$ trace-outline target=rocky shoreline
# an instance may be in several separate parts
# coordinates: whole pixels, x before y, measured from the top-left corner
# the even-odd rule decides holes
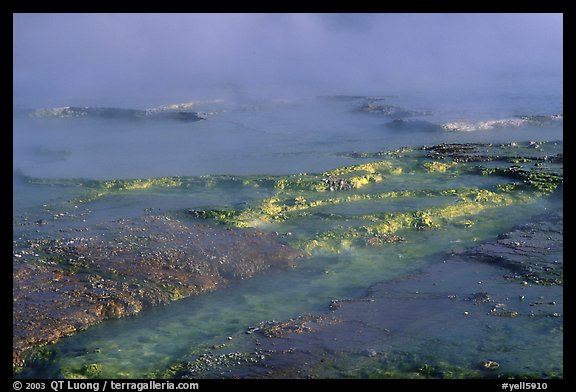
[[[13,265],[13,366],[23,366],[27,350],[56,342],[61,338],[87,328],[106,319],[122,317],[135,314],[147,307],[166,303],[193,295],[213,291],[236,280],[249,278],[270,268],[290,268],[301,253],[278,241],[277,236],[253,230],[241,230],[187,223],[164,216],[146,216],[136,219],[124,219],[108,223],[105,229],[113,234],[107,239],[88,237],[28,240],[28,248],[14,254],[18,262]]]
[[[20,176],[30,186],[60,186],[82,190],[60,207],[43,206],[42,214],[50,211],[52,218],[15,220],[13,292],[13,364],[16,372],[49,354],[52,350],[33,350],[105,320],[136,314],[144,308],[211,291],[273,268],[290,268],[299,256],[348,254],[352,251],[380,259],[380,249],[390,246],[407,247],[436,232],[474,234],[475,225],[491,224],[483,214],[519,205],[525,208],[549,198],[563,198],[562,142],[530,142],[502,144],[443,144],[384,152],[347,154],[350,158],[371,160],[319,173],[275,176],[243,176],[168,177],[122,180],[42,179]],[[312,335],[309,345],[317,338],[322,346],[331,347],[332,333],[344,341],[351,335],[348,329],[373,314],[397,313],[396,318],[418,324],[418,317],[433,317],[463,305],[492,306],[487,314],[513,320],[525,314],[483,287],[473,290],[454,287],[454,292],[411,298],[416,309],[405,314],[407,303],[397,301],[393,312],[377,308],[388,304],[388,297],[374,286],[371,293],[381,293],[360,301],[336,298],[326,306],[335,313],[329,317],[304,315],[283,321],[263,321],[251,329],[251,336],[270,339],[270,347],[257,340],[258,359],[251,356],[248,363],[270,361],[261,375],[256,368],[225,375],[233,377],[281,377],[293,366],[283,358],[274,366],[279,340]],[[506,285],[531,290],[535,287],[561,291],[563,276],[561,257],[562,213],[558,222],[528,224],[474,250],[451,257],[432,274],[437,281],[453,282],[474,279],[484,282],[502,280]],[[156,215],[152,213],[102,222],[92,221],[89,228],[73,229],[84,220],[76,211],[68,217],[72,221],[59,223],[68,209],[94,202],[106,197],[174,188],[186,196],[193,192],[244,192],[255,197],[228,205],[179,209]],[[370,346],[361,338],[354,347],[378,353],[384,349]],[[204,376],[222,376],[217,369],[202,365]],[[439,247],[425,251],[429,256],[452,246],[441,242]],[[169,375],[185,375],[186,362]],[[405,283],[385,284],[392,291],[403,288]],[[556,310],[563,298],[554,293]],[[335,358],[343,352],[337,345],[334,349]],[[310,377],[324,373],[311,369]],[[476,268],[486,276],[478,280]],[[429,313],[438,306],[443,312]],[[398,378],[412,374],[397,373]],[[377,326],[368,329],[383,332]],[[500,363],[496,358],[485,359]]]

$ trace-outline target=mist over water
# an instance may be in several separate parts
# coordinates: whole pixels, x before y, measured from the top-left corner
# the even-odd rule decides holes
[[[14,243],[26,249],[28,239],[97,235],[106,222],[157,214],[181,217],[183,211],[216,207],[244,208],[279,191],[274,187],[228,187],[221,178],[210,183],[211,175],[237,176],[311,174],[379,159],[370,153],[444,143],[508,143],[513,155],[516,142],[531,154],[529,141],[561,141],[563,137],[563,14],[13,14],[13,187]],[[416,240],[322,256],[313,255],[291,272],[274,272],[212,294],[192,298],[127,319],[102,324],[63,343],[58,363],[78,360],[71,352],[102,343],[95,360],[117,368],[116,349],[105,346],[131,346],[121,358],[130,375],[142,375],[154,363],[141,354],[162,355],[158,366],[168,366],[187,350],[243,330],[266,319],[282,319],[325,308],[330,299],[360,296],[372,284],[412,273],[418,268],[439,261],[443,253],[489,239],[536,214],[563,207],[562,196],[480,215],[476,226],[470,221],[439,230],[416,230],[410,233]],[[327,229],[336,215],[348,226],[347,215],[375,214],[398,208],[417,211],[453,201],[442,198],[418,197],[348,205],[336,203],[308,218],[255,227],[293,237]],[[494,184],[509,180],[498,177],[439,174],[438,184],[419,163],[399,176],[386,174],[384,182],[366,185],[379,191],[399,190],[434,186],[496,189]],[[95,187],[102,194],[90,200],[88,182],[66,180],[148,179],[168,176],[207,176],[206,186],[129,189],[112,194]],[[130,340],[139,332],[148,339],[146,320],[166,326],[158,345],[141,348]],[[544,148],[561,163],[540,161],[562,172],[561,143],[548,143]],[[163,105],[187,103],[184,115],[200,114],[200,121],[169,117],[180,112]],[[561,346],[555,334],[550,363],[561,369]],[[102,108],[134,116],[111,118],[89,114]],[[207,339],[196,331],[203,322],[215,324]],[[180,312],[185,315],[183,325],[160,322]],[[67,107],[80,116],[58,116],[50,109]],[[16,256],[36,258],[35,251]],[[120,338],[114,328],[124,330]]]
[[[321,152],[396,148],[400,146],[464,140],[462,135],[389,130],[382,126],[390,119],[356,114],[357,106],[321,101],[316,96],[336,95],[387,96],[385,104],[431,112],[440,120],[488,120],[520,115],[549,115],[562,113],[562,14],[14,14],[13,78],[14,108],[25,113],[14,118],[14,167],[32,175],[49,177],[126,178],[173,175],[273,173],[326,170],[341,162],[332,158],[320,159]],[[201,109],[218,113],[206,121],[184,124],[165,122],[107,122],[26,118],[26,110],[66,106],[114,107],[143,109],[165,104],[197,101],[210,102]],[[539,131],[506,130],[463,136],[472,139],[561,139],[561,131]]]
[[[308,96],[318,94],[384,94],[445,96],[446,90],[461,96],[481,94],[489,96],[491,92],[525,92],[517,90],[533,85],[546,91],[559,91],[562,81],[562,14],[38,14],[15,14],[14,19],[14,100],[16,105],[31,107],[75,105],[137,107],[149,107],[174,101],[219,97],[223,94],[237,98],[279,98]]]

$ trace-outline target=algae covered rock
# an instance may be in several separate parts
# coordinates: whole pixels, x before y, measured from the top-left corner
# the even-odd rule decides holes
[[[74,187],[80,196],[68,202],[68,206],[86,205],[103,198],[142,192],[177,191],[186,195],[190,192],[240,192],[247,197],[240,202],[179,209],[163,215],[148,215],[101,223],[99,228],[105,235],[78,234],[77,227],[66,228],[57,236],[43,237],[41,229],[49,230],[62,216],[55,214],[32,226],[38,233],[15,242],[14,254],[13,295],[14,332],[13,363],[22,364],[28,350],[56,341],[103,320],[135,314],[148,307],[215,290],[236,280],[249,278],[272,268],[291,268],[298,257],[312,254],[373,254],[385,247],[402,247],[423,242],[436,232],[473,234],[486,213],[504,212],[507,207],[527,205],[548,197],[563,197],[562,143],[548,142],[526,143],[508,144],[442,144],[385,152],[354,153],[346,156],[359,162],[318,173],[302,173],[289,175],[170,177],[125,180],[39,179],[22,176],[30,185]],[[516,234],[500,238],[498,244],[486,244],[477,257],[481,261],[499,264],[513,271],[510,279],[552,285],[562,283],[562,267],[551,254],[532,252]],[[558,247],[557,235],[552,227],[546,239],[534,236],[530,241],[555,243],[554,250]],[[519,259],[526,253],[534,255],[533,259]]]

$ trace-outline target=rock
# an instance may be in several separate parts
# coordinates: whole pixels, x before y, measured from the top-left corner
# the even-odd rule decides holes
[[[493,302],[487,292],[479,292],[473,294],[465,299],[466,301],[470,301],[475,304],[488,303]]]
[[[561,285],[563,281],[563,260],[561,256],[563,251],[563,214],[557,213],[545,218],[545,222],[536,221],[519,226],[514,230],[498,236],[496,241],[487,243],[465,252],[465,256],[478,261],[496,264],[509,269],[515,273],[508,278],[522,282],[529,282],[544,285]]]
[[[335,176],[330,176],[322,179],[323,182],[330,191],[335,191],[350,190],[354,189],[354,184],[353,184],[348,180],[343,179]]]
[[[48,109],[37,109],[30,114],[31,117],[40,118],[70,118],[87,117],[98,118],[119,119],[142,118],[146,116],[145,111],[134,109],[108,108],[98,107],[78,107],[69,106],[65,107],[61,107]]]
[[[14,365],[22,365],[25,351],[56,341],[108,318],[117,318],[137,313],[147,307],[215,290],[235,280],[246,279],[273,267],[290,268],[301,253],[279,242],[277,236],[248,229],[230,229],[197,224],[189,224],[170,218],[147,216],[140,219],[123,219],[106,225],[114,237],[107,241],[91,238],[77,238],[73,240],[43,239],[30,241],[30,247],[47,255],[47,262],[18,262],[13,265],[13,355]]]
[[[486,360],[482,362],[482,368],[484,369],[491,370],[495,370],[499,368],[500,366],[500,364],[498,362],[490,360]]]
[[[179,109],[173,110],[168,108],[158,109],[146,109],[142,110],[138,109],[109,108],[101,107],[78,107],[69,106],[47,109],[38,109],[30,113],[30,117],[39,118],[93,118],[131,120],[138,119],[150,119],[187,121],[195,121],[204,120],[208,117],[207,113]]]
[[[318,326],[327,325],[334,322],[334,320],[330,319],[326,316],[320,315],[316,316],[309,315],[299,316],[282,322],[274,321],[267,321],[260,323],[257,327],[249,329],[269,338],[274,338],[283,337],[292,334],[298,334],[315,331]]]
[[[367,100],[359,109],[360,112],[369,113],[373,113],[383,115],[387,117],[396,119],[400,119],[408,117],[431,115],[431,112],[427,111],[421,111],[411,110],[396,106],[379,103],[377,101]]]

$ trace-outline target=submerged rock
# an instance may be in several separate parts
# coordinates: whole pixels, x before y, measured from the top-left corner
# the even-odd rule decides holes
[[[545,222],[534,222],[521,225],[514,230],[499,236],[496,241],[484,244],[465,253],[466,257],[479,261],[499,265],[509,269],[514,273],[508,278],[518,281],[525,281],[542,285],[563,285],[563,260],[561,256],[563,251],[563,216],[559,214],[554,214],[549,216]]]
[[[256,332],[268,338],[276,338],[286,336],[292,334],[297,334],[313,332],[317,326],[330,324],[337,321],[322,315],[304,315],[284,321],[266,321],[261,323],[257,326],[249,329],[250,333]]]
[[[132,220],[125,219],[108,224],[106,229],[114,233],[108,240],[93,238],[50,239],[29,240],[29,246],[39,256],[36,262],[19,256],[14,264],[13,285],[13,365],[22,365],[27,350],[51,343],[108,318],[117,318],[137,313],[146,307],[218,289],[235,280],[249,278],[272,267],[290,268],[301,253],[279,242],[277,236],[256,231],[188,224],[174,219],[153,216]]]
[[[476,292],[478,293],[474,293],[465,299],[465,300],[470,301],[475,304],[489,303],[494,301],[490,298],[489,293],[485,292]]]

